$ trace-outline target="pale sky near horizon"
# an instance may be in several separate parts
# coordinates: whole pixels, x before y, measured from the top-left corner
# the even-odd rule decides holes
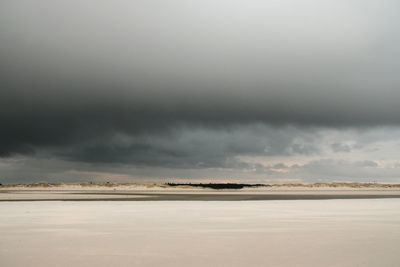
[[[400,25],[398,1],[292,0],[217,0],[195,1],[191,0],[77,1],[31,1],[0,1],[0,183],[41,181],[120,181],[135,182],[198,181],[266,183],[334,181],[385,182],[400,182],[400,78],[398,72],[400,65]]]

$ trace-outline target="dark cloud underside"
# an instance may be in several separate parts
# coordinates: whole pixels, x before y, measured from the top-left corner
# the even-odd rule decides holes
[[[243,156],[267,156],[316,155],[323,149],[317,146],[321,129],[365,129],[400,126],[400,79],[398,73],[400,65],[400,31],[397,11],[400,7],[397,1],[240,1],[156,1],[85,1],[1,1],[0,9],[0,158],[20,155],[53,157],[67,161],[175,168],[248,168],[236,158]],[[333,153],[351,153],[359,149],[356,144],[333,140],[327,146]],[[285,164],[276,164],[276,170],[286,170]]]

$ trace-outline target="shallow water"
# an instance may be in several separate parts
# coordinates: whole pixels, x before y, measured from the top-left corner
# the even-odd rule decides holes
[[[238,201],[209,202],[175,201],[147,202],[106,201],[84,202],[0,202],[0,266],[184,266],[400,266],[400,199],[361,199],[352,200]]]

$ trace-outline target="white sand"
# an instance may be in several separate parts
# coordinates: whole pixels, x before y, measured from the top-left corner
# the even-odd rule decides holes
[[[229,201],[215,202],[170,201],[154,202],[110,202],[104,201],[90,202],[0,202],[0,266],[4,267],[13,266],[159,266],[400,266],[400,254],[398,250],[400,243],[400,199],[360,199],[358,200],[302,200],[233,202]]]
[[[20,191],[15,190],[5,193],[0,193],[0,201],[15,200],[74,200],[78,199],[85,200],[94,200],[99,198],[99,195],[90,194],[86,194],[92,192],[91,190],[85,192],[77,193],[69,191],[63,191],[59,190],[53,191],[47,190],[33,191],[27,190],[29,191]],[[120,199],[128,199],[143,198],[148,196],[132,195],[118,195],[118,196],[103,194],[105,195],[101,195],[101,199],[114,199],[117,197]]]

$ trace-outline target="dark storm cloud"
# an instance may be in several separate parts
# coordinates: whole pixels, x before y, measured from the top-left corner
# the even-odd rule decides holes
[[[207,167],[228,166],[229,159],[242,155],[271,155],[312,154],[319,150],[311,140],[295,141],[296,133],[288,133],[287,137],[272,136],[248,132],[237,141],[230,133],[239,127],[252,129],[254,124],[263,124],[282,129],[290,125],[305,129],[311,127],[349,127],[389,125],[399,125],[400,80],[397,71],[400,66],[400,42],[396,1],[383,1],[381,5],[375,1],[307,1],[301,4],[296,1],[204,1],[123,1],[103,2],[86,0],[78,2],[62,1],[2,1],[0,5],[0,156],[7,157],[16,154],[32,154],[36,151],[45,151],[64,159],[89,162],[118,162],[142,165]],[[182,139],[178,132],[188,132],[187,137],[197,129],[208,129],[190,140]],[[125,136],[129,141],[120,140],[117,136]],[[335,150],[344,150],[339,146],[331,146]]]
[[[58,147],[54,155],[65,160],[95,163],[122,163],[126,164],[133,163],[138,166],[152,166],[176,168],[236,168],[240,169],[253,168],[248,164],[239,160],[236,156],[281,156],[317,154],[319,148],[309,140],[310,136],[298,129],[291,127],[286,127],[282,129],[275,129],[259,125],[253,125],[245,128],[241,127],[231,127],[229,131],[215,130],[198,128],[173,130],[167,137],[163,135],[125,136],[118,135],[94,142],[78,146]],[[307,149],[299,149],[299,147],[307,147]]]

